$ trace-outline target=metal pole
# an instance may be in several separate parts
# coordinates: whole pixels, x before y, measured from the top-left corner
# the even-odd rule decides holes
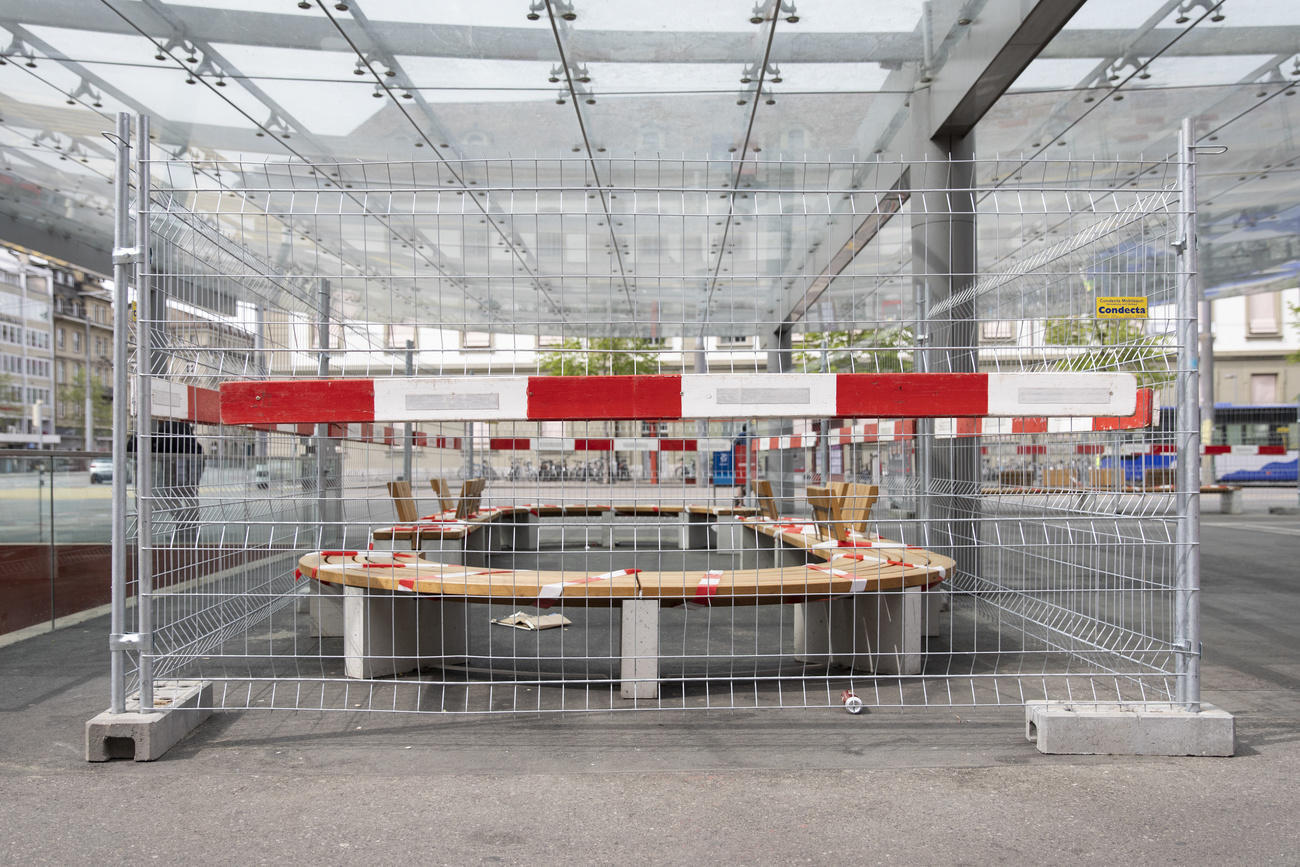
[[[55,328],[55,310],[54,273],[52,269],[46,271],[46,281],[50,327],[49,338],[49,363],[50,411],[49,415],[52,438],[48,446],[52,451],[55,447],[52,436],[57,435],[57,413],[61,403],[58,395],[57,374],[57,346]],[[51,498],[53,495],[53,475],[51,471]],[[85,348],[88,352],[89,348],[88,343]]]
[[[412,468],[412,450],[413,424],[409,421],[404,424],[405,432],[403,454],[403,477],[409,485],[413,483]],[[414,376],[414,355],[413,351],[414,341],[407,339],[405,343],[406,350],[405,357],[405,372],[408,377]]]
[[[1199,392],[1201,423],[1200,428],[1204,445],[1213,445],[1214,431],[1214,399],[1215,381],[1213,347],[1213,317],[1212,300],[1199,296],[1199,356],[1201,364],[1199,372]],[[1215,459],[1213,455],[1206,455],[1200,462],[1200,480],[1202,485],[1215,484]]]
[[[265,310],[263,305],[259,303],[255,306],[254,313],[255,330],[254,335],[254,350],[258,375],[264,377],[269,375],[270,369],[265,348]],[[267,464],[268,481],[271,476],[268,459],[269,447],[269,433],[265,431],[257,431],[255,435],[255,465],[259,462]]]
[[[699,419],[696,424],[697,441],[696,458],[696,478],[697,486],[702,487],[708,484],[712,469],[711,454],[707,448],[708,424],[708,419]],[[695,374],[708,374],[708,361],[704,335],[698,336],[693,358],[693,367]],[[711,500],[713,495],[712,487],[706,493],[707,499]]]
[[[318,525],[318,549],[326,549],[326,486],[328,481],[325,454],[327,446],[328,424],[318,422],[315,428],[317,517]],[[317,332],[319,349],[317,373],[323,379],[329,375],[329,352],[330,286],[328,280],[322,279],[318,289],[318,309]]]
[[[929,258],[935,251],[946,252],[946,233],[941,247],[929,234],[943,225],[928,219],[929,205],[936,205],[934,195],[928,204],[923,194],[914,197],[911,234],[915,331],[914,370],[919,373],[929,372],[931,359],[927,347],[930,342],[928,315],[930,295],[931,265]],[[915,516],[920,530],[919,544],[928,548],[933,544],[931,537],[931,515],[929,493],[931,489],[934,427],[932,419],[915,419],[915,436],[912,442],[917,492]],[[932,183],[937,187],[928,164],[914,164],[909,172],[923,189]]]
[[[475,476],[474,467],[475,460],[474,447],[474,427],[473,422],[467,421],[464,424],[464,431],[466,462],[466,468],[463,476],[467,480]]]
[[[141,710],[153,708],[152,606],[152,524],[153,492],[151,387],[154,368],[152,354],[155,317],[165,315],[165,308],[154,311],[152,282],[149,272],[150,141],[148,116],[142,115],[137,118],[137,201],[136,242],[137,348],[136,374],[137,390],[137,501],[138,595],[137,616],[139,637],[140,704]]]
[[[20,321],[21,365],[19,369],[21,393],[20,403],[23,407],[23,429],[31,424],[28,407],[28,402],[35,403],[31,398],[30,389],[28,385],[28,358],[27,347],[29,340],[27,321],[27,313],[28,273],[31,268],[30,260],[25,260],[19,275],[20,288],[18,317]],[[36,424],[35,448],[39,450],[41,443],[40,426]]]
[[[86,356],[83,383],[84,413],[84,451],[94,451],[94,429],[90,355],[91,328],[88,308],[83,302],[83,316],[85,316],[85,342]]]
[[[773,490],[778,510],[788,515],[792,507],[795,489],[793,476],[796,456],[792,449],[782,449],[776,451],[777,477]],[[778,373],[790,372],[793,366],[792,337],[792,327],[789,322],[784,322],[768,336],[767,371]],[[769,434],[773,436],[791,435],[794,431],[791,419],[774,419],[768,422]]]
[[[1176,701],[1191,711],[1200,710],[1199,563],[1200,519],[1199,479],[1201,450],[1199,416],[1198,328],[1199,278],[1197,271],[1195,146],[1192,119],[1184,118],[1180,132],[1179,172],[1181,193],[1179,214],[1180,226],[1176,243],[1179,260],[1176,311],[1179,380],[1177,410],[1178,512],[1174,640],[1176,659]]]
[[[56,619],[55,609],[56,599],[56,585],[58,574],[55,524],[54,517],[54,507],[55,487],[54,470],[55,458],[51,456],[48,463],[49,471],[49,512],[50,534],[48,553],[50,580],[50,621],[51,629],[55,629]]]
[[[123,713],[125,709],[124,651],[118,644],[125,624],[127,475],[128,375],[128,287],[132,257],[126,250],[130,229],[130,118],[126,112],[117,114],[113,269],[114,283],[113,306],[113,390],[111,444],[113,464],[111,530],[110,712]]]

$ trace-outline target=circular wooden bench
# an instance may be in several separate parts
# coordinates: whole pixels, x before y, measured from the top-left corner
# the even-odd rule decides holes
[[[691,603],[714,606],[793,604],[823,615],[818,619],[796,618],[795,658],[905,673],[913,655],[919,658],[920,620],[919,593],[949,578],[954,561],[933,553],[889,543],[890,548],[809,549],[815,562],[766,568],[666,571],[622,570],[597,574],[576,571],[499,569],[435,561],[418,552],[326,551],[303,555],[296,576],[315,581],[311,613],[316,634],[343,636],[345,671],[349,677],[372,677],[409,671],[424,661],[453,663],[467,656],[468,602],[535,605],[621,606],[622,693],[629,698],[649,698],[658,694],[658,608]]]

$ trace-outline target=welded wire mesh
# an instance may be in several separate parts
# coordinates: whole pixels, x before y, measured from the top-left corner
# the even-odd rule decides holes
[[[217,706],[461,712],[839,706],[847,689],[871,705],[1015,704],[1035,698],[1170,700],[1175,670],[1176,487],[1170,458],[1184,432],[1160,418],[1189,370],[1178,367],[1178,166],[1174,161],[988,160],[933,164],[612,158],[319,164],[159,161],[150,164],[149,259],[135,292],[150,292],[149,358],[134,360],[150,390],[153,481],[137,492],[152,521],[141,551],[153,565],[152,676],[213,680]],[[221,386],[241,382],[522,375],[1130,373],[1141,389],[1133,418],[950,416],[939,395],[924,418],[767,418],[760,407],[734,418],[601,418],[627,381],[613,379],[589,419],[502,421],[468,412],[463,420],[322,422],[318,407],[265,424],[217,424]],[[832,571],[860,569],[865,557],[881,569],[932,576],[912,584],[830,585]],[[1097,298],[1144,297],[1148,319],[1100,319]],[[813,512],[825,487],[838,506],[873,499],[863,520]],[[401,576],[430,574],[414,558],[441,564],[439,593]],[[560,614],[566,625],[528,630],[494,622],[518,613],[528,627]]]

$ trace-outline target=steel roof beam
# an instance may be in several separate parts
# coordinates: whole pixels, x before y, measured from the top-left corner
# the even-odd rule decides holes
[[[888,145],[894,134],[904,129],[908,118],[929,139],[964,136],[1063,27],[1085,0],[1038,0],[1034,3],[986,3],[975,24],[967,26],[930,71],[928,117],[915,117],[907,104],[889,109],[882,100],[872,108],[859,133],[859,142],[865,144],[872,137],[876,153]],[[792,323],[798,321],[870,241],[901,208],[906,196],[898,192],[906,185],[901,165],[894,186],[863,219],[840,220],[845,235],[824,237],[816,250],[810,252],[799,272],[817,274],[792,285],[786,295],[783,321]],[[881,90],[911,92],[921,85],[918,65],[910,65],[892,72]],[[925,23],[918,24],[918,40]]]
[[[489,59],[553,61],[552,34],[537,27],[493,27],[374,20],[372,32],[395,54],[428,57],[471,57]],[[742,32],[706,33],[692,32],[575,30],[569,47],[588,62],[663,63],[667,62],[744,63],[752,58],[750,34]],[[189,35],[211,42],[270,47],[346,51],[329,21],[317,16],[291,12],[260,12],[178,6],[170,7]],[[918,32],[809,33],[787,32],[776,35],[773,53],[785,63],[879,62],[889,64],[916,62],[923,52]],[[0,20],[39,26],[85,30],[108,33],[135,33],[108,10],[80,0],[0,0]],[[1278,53],[1296,49],[1300,26],[1236,26],[1190,35],[1170,54],[1177,56]],[[1041,56],[1047,58],[1105,57],[1130,41],[1131,31],[1113,28],[1064,31]],[[1166,27],[1150,31],[1133,49],[1152,51],[1171,41],[1183,29]],[[1013,9],[1023,4],[1002,1],[986,4],[972,29],[985,29],[989,15],[1000,15],[999,7]],[[143,0],[115,0],[115,6],[130,17],[145,8]]]

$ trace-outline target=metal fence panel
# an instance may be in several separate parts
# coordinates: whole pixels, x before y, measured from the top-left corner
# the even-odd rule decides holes
[[[1177,459],[1199,450],[1195,412],[1164,421],[1160,406],[1195,407],[1194,312],[1186,307],[1189,160],[963,160],[938,164],[636,158],[313,164],[154,160],[144,153],[133,181],[147,192],[121,216],[139,225],[134,324],[118,332],[134,378],[136,489],[139,558],[119,582],[114,633],[144,637],[115,647],[115,680],[127,691],[166,677],[213,680],[217,707],[478,713],[632,709],[1019,704],[1032,699],[1194,701],[1194,533],[1184,517],[1196,494]],[[1144,298],[1147,318],[1103,318],[1098,298]]]

